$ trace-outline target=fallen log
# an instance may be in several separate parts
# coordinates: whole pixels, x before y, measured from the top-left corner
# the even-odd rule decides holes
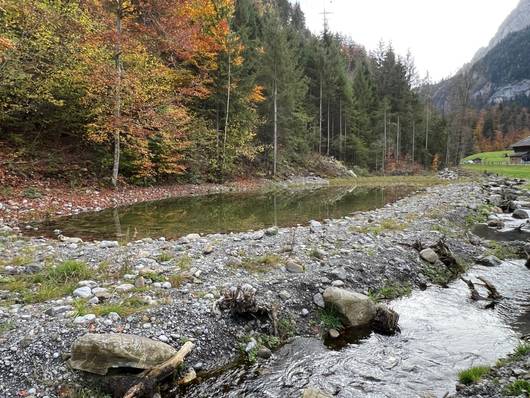
[[[160,365],[142,372],[138,377],[139,381],[127,391],[123,398],[133,398],[152,397],[154,392],[154,387],[166,378],[173,374],[183,362],[185,358],[194,348],[194,343],[187,341],[173,357]]]
[[[483,277],[479,275],[478,279],[484,283],[484,285],[488,291],[488,298],[495,300],[501,299],[503,298],[494,285]]]
[[[465,278],[461,277],[460,279],[465,282],[470,290],[471,295],[471,299],[474,301],[478,301],[485,300],[487,299],[482,296],[481,296],[479,292],[475,289],[474,283],[470,280],[466,280]]]

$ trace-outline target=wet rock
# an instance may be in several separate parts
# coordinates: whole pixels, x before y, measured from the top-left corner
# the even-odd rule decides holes
[[[340,333],[335,329],[330,329],[328,333],[329,333],[330,337],[334,339],[338,338],[340,335]]]
[[[502,220],[498,219],[491,219],[493,220],[489,220],[487,224],[489,228],[490,227],[500,229],[504,228],[504,223]]]
[[[271,350],[266,347],[262,347],[258,350],[257,355],[258,357],[264,359],[269,359],[272,355],[272,354]]]
[[[75,341],[72,346],[69,364],[75,369],[101,375],[107,374],[109,368],[128,368],[145,369],[154,367],[162,363],[175,355],[177,351],[172,347],[164,343],[139,336],[123,334],[86,334]]]
[[[399,315],[393,310],[382,304],[378,304],[376,309],[376,313],[371,325],[373,330],[381,334],[390,335],[394,334],[399,331],[398,323],[399,321]]]
[[[529,217],[528,211],[527,211],[523,209],[517,209],[513,212],[512,216],[517,219],[528,219]]]
[[[420,257],[424,260],[432,264],[436,263],[436,260],[437,262],[439,258],[436,252],[431,248],[426,248],[420,252]]]
[[[489,256],[484,256],[477,259],[477,263],[488,267],[492,267],[500,265],[503,262],[495,256],[491,255],[487,255]]]
[[[326,306],[332,308],[340,313],[344,318],[346,322],[346,326],[357,327],[369,325],[376,315],[376,306],[370,298],[362,294],[335,287],[329,287],[324,291],[323,296]]]

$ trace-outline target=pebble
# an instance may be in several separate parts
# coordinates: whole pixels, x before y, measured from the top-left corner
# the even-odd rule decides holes
[[[88,286],[82,286],[82,287],[75,289],[72,294],[75,297],[87,299],[91,297],[92,297],[92,289]]]

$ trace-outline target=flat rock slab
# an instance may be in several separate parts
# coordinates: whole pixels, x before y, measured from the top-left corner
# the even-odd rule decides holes
[[[124,334],[86,334],[75,341],[72,346],[71,351],[71,358],[69,361],[70,366],[75,369],[105,376],[110,368],[126,368],[147,369],[159,365],[169,359],[177,353],[176,349],[164,343],[139,336]]]

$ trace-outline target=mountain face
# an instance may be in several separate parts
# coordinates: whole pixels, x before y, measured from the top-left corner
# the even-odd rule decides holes
[[[471,62],[462,68],[460,72],[452,78],[443,81],[432,87],[433,99],[434,104],[440,109],[450,109],[452,96],[466,79],[470,89],[470,99],[475,106],[479,107],[515,101],[526,105],[530,100],[530,0],[521,0],[518,5],[501,25],[497,33],[488,46],[479,50]]]
[[[499,43],[512,33],[520,31],[530,26],[530,0],[521,0],[517,7],[515,8],[500,26],[495,36],[492,38],[487,47],[484,47],[478,50],[471,62],[473,64],[482,58]]]

